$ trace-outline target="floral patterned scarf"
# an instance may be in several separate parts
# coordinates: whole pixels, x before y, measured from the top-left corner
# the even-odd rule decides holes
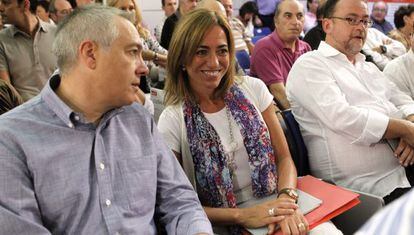
[[[201,199],[206,206],[226,208],[235,208],[237,203],[233,188],[232,176],[229,167],[229,163],[225,155],[225,151],[218,135],[214,128],[208,121],[203,114],[198,104],[187,100],[183,104],[183,109],[188,141],[194,164],[198,192]],[[249,163],[251,171],[252,188],[254,196],[258,198],[268,195],[274,192],[276,188],[276,177],[275,158],[268,130],[255,107],[245,96],[242,91],[237,85],[233,85],[224,97],[225,106],[226,105],[241,131],[243,141],[249,157]]]

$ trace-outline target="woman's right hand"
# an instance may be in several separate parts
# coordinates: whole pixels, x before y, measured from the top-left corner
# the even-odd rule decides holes
[[[275,199],[260,204],[253,207],[245,208],[240,208],[240,220],[239,224],[247,228],[256,228],[265,226],[271,224],[277,223],[284,219],[286,215],[290,215],[294,213],[298,206],[293,199],[287,198],[275,198]]]

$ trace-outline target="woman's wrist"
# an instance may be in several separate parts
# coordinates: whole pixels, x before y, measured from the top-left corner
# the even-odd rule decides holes
[[[236,208],[233,210],[235,210],[233,214],[233,220],[235,223],[236,224],[242,225],[244,223],[245,219],[245,214],[246,214],[245,212],[246,208]]]

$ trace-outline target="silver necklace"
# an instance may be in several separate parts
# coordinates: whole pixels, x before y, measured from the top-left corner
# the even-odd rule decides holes
[[[233,127],[231,121],[231,116],[230,111],[227,106],[225,106],[226,110],[226,115],[229,127],[230,141],[229,151],[225,154],[227,160],[231,175],[233,175],[234,172],[237,168],[235,161],[235,152],[237,149],[238,145],[236,141],[235,140],[233,132]]]

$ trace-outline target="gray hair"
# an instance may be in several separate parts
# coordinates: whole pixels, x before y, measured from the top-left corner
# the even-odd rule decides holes
[[[118,28],[114,21],[117,16],[130,20],[129,14],[115,8],[103,6],[98,4],[90,4],[85,6],[76,8],[73,12],[62,20],[58,25],[55,38],[52,49],[57,58],[57,63],[61,73],[63,74],[67,72],[77,63],[78,51],[79,46],[83,41],[88,40],[95,42],[105,49],[109,48],[114,40],[119,36]]]

